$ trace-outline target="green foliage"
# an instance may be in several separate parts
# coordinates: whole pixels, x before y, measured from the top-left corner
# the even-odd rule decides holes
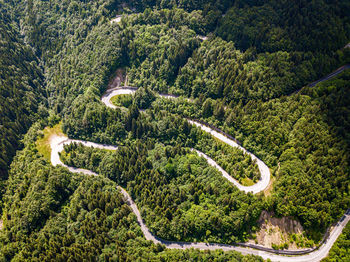
[[[235,42],[238,48],[245,50],[251,47],[256,47],[260,53],[262,51],[275,52],[279,50],[290,51],[296,50],[300,51],[325,52],[334,51],[342,47],[346,44],[350,37],[349,19],[350,5],[348,1],[339,1],[335,4],[331,2],[321,0],[315,1],[310,1],[304,0],[297,3],[285,0],[281,1],[249,1],[243,0],[237,2],[225,15],[217,29],[217,34],[227,40]]]
[[[23,134],[26,133],[32,123],[39,117],[45,117],[46,111],[42,106],[45,102],[42,88],[43,80],[42,72],[38,65],[37,59],[32,52],[21,40],[17,31],[10,25],[10,21],[8,17],[5,13],[0,12],[0,98],[1,96],[0,105],[0,181],[6,179],[8,168],[16,151],[21,145],[20,140]],[[2,7],[2,3],[0,3],[0,10]]]
[[[344,63],[349,63],[349,50],[337,50],[346,44],[350,36],[348,1],[339,1],[335,4],[328,1],[214,1],[210,0],[182,1],[128,1],[126,6],[117,0],[100,1],[69,1],[9,0],[0,3],[0,46],[1,102],[0,171],[2,175],[19,145],[19,139],[35,119],[48,117],[46,111],[40,104],[43,98],[41,86],[44,81],[37,59],[23,42],[27,43],[38,57],[45,73],[50,109],[49,124],[54,125],[61,117],[63,130],[71,137],[103,143],[124,145],[116,152],[103,152],[72,145],[62,157],[67,164],[95,170],[107,178],[85,178],[69,174],[64,168],[53,168],[36,150],[34,142],[40,122],[35,125],[24,139],[26,147],[17,156],[12,165],[3,203],[4,230],[0,233],[0,260],[115,260],[126,261],[144,260],[197,261],[208,260],[257,261],[257,257],[244,257],[234,252],[186,250],[166,250],[145,240],[133,215],[109,178],[126,187],[138,205],[146,222],[157,235],[168,239],[213,241],[229,243],[244,239],[263,208],[261,198],[240,192],[204,161],[186,149],[192,147],[202,150],[216,161],[238,180],[258,180],[256,165],[241,152],[226,146],[189,125],[182,117],[198,118],[222,129],[242,142],[243,146],[253,152],[273,169],[276,181],[266,206],[280,216],[295,216],[317,241],[322,231],[349,207],[349,103],[349,73],[344,73],[337,79],[302,90],[298,95],[293,92]],[[114,72],[120,67],[126,68],[131,85],[141,87],[128,111],[107,109],[99,100]],[[183,95],[195,100],[178,99],[174,100],[155,99],[153,91]],[[341,238],[340,248],[331,254],[335,260],[346,259],[346,241]],[[110,19],[121,10],[130,14],[134,7],[142,13],[124,16],[120,23],[110,23]],[[197,34],[206,35],[210,32],[208,40],[201,42]],[[145,115],[139,109],[148,108]],[[17,36],[20,30],[24,41]]]
[[[192,53],[199,45],[199,40],[195,36],[195,32],[184,26],[179,27],[178,29],[169,27],[163,24],[155,25],[134,25],[131,29],[135,37],[130,41],[128,49],[130,68],[128,74],[130,85],[140,87],[148,87],[161,93],[169,93],[168,87],[173,84],[175,80],[180,67],[184,65]]]
[[[238,180],[242,184],[245,178],[251,179],[255,184],[261,177],[260,172],[257,165],[256,166],[256,161],[252,161],[251,157],[238,148],[234,148],[220,141],[221,140],[214,139],[208,134],[203,131],[202,130],[202,134],[198,135],[200,137],[194,148],[201,150],[199,151],[204,152],[209,156],[234,178]]]
[[[115,106],[129,108],[132,104],[134,99],[132,95],[126,94],[121,94],[123,95],[118,95],[111,98],[111,101]]]
[[[134,261],[140,259],[157,261],[161,260],[174,261],[191,259],[197,261],[217,259],[221,261],[262,261],[260,257],[250,256],[244,257],[237,252],[186,250],[165,250],[163,246],[145,240],[134,215],[116,188],[116,184],[106,178],[83,176],[68,173],[65,168],[55,168],[38,155],[33,142],[39,134],[40,125],[35,125],[26,136],[26,148],[19,153],[11,167],[10,177],[6,194],[4,198],[5,203],[4,214],[4,228],[0,232],[0,260],[28,260],[32,261],[53,260],[91,260]],[[129,151],[121,148],[121,155]],[[78,149],[73,144],[70,149]],[[90,159],[97,159],[93,155]],[[143,146],[139,144],[139,150]],[[93,161],[94,165],[99,162]]]
[[[30,143],[21,153],[17,155],[11,166],[6,192],[3,197],[4,205],[3,215],[4,223],[4,228],[0,234],[0,243],[2,258],[8,259],[21,250],[23,244],[29,237],[36,234],[55,213],[59,211],[61,207],[67,200],[74,191],[78,184],[80,179],[79,177],[70,178],[72,177],[65,169],[52,167],[43,158],[39,156],[34,144]]]
[[[24,34],[26,42],[30,44],[34,49],[36,54],[40,57],[51,67],[55,55],[62,49],[64,49],[67,41],[81,41],[93,27],[101,21],[104,21],[109,12],[110,5],[116,1],[110,0],[106,1],[102,0],[97,1],[93,0],[83,1],[49,1],[31,0],[25,1],[15,0],[11,0],[11,5],[14,10],[14,20],[20,24]]]
[[[141,109],[145,109],[148,108],[155,99],[156,98],[155,95],[150,89],[141,87],[135,93],[133,101],[136,106]]]
[[[236,49],[233,42],[227,42],[218,37],[203,43],[193,54],[186,64],[180,70],[173,89],[173,92],[194,98],[202,96],[218,99],[223,99],[225,103],[232,105],[236,105],[241,102],[245,104],[252,100],[267,100],[289,94],[306,84],[313,81],[316,77],[329,72],[337,66],[337,61],[344,60],[342,53],[340,52],[333,57],[324,55],[301,52],[295,52],[277,51],[273,53],[263,53],[257,54],[255,49],[251,48],[243,52]],[[203,116],[210,116],[205,111]],[[348,51],[344,51],[345,57]]]
[[[261,211],[261,206],[256,197],[242,193],[230,183],[213,167],[208,167],[207,161],[178,146],[173,147],[156,144],[139,142],[130,146],[121,147],[118,151],[105,153],[98,149],[86,148],[81,145],[72,144],[64,148],[66,152],[60,156],[67,165],[88,168],[114,180],[119,184],[124,184],[142,211],[142,216],[151,229],[157,236],[170,240],[201,241],[228,243],[245,240],[244,236],[248,233],[249,227],[254,224]]]
[[[348,109],[345,105],[349,103],[349,73],[344,73],[340,79],[327,82],[305,92],[318,95],[297,95],[262,104],[249,103],[243,111],[237,108],[233,109],[237,116],[234,126],[241,126],[240,131],[246,138],[243,143],[252,151],[261,153],[262,158],[270,159],[270,163],[275,165],[278,160],[281,167],[276,181],[274,197],[275,211],[280,215],[286,216],[291,215],[299,218],[307,229],[324,228],[336,219],[347,209],[350,200],[346,193],[348,189],[349,133],[349,122],[347,117],[340,117],[347,115]],[[328,90],[323,86],[333,86],[331,95],[316,90]],[[340,129],[336,123],[339,116],[342,120]],[[268,128],[265,123],[269,123]]]
[[[243,108],[239,105],[225,110],[225,116],[222,121],[213,116],[206,120],[217,126],[220,126],[241,141],[245,147],[256,154],[272,167],[280,163],[280,168],[274,188],[271,207],[278,215],[298,217],[307,230],[323,230],[345,210],[349,200],[345,193],[348,185],[348,156],[347,151],[349,122],[346,116],[348,101],[348,74],[344,73],[341,80],[334,80],[330,83],[324,83],[314,88],[304,89],[305,96],[300,94],[273,100],[265,103],[251,101]],[[132,131],[137,135],[132,137],[154,137],[166,144],[181,145],[198,148],[219,162],[233,176],[237,178],[251,177],[245,172],[237,176],[230,166],[233,162],[229,158],[221,157],[217,145],[211,149],[207,144],[216,145],[211,142],[200,141],[205,135],[198,135],[184,124],[185,120],[160,110],[161,108],[190,117],[200,117],[200,104],[178,101],[162,100],[154,102],[154,109],[149,110],[149,114],[137,116],[133,126],[148,126],[146,133]],[[242,161],[240,165],[246,172],[247,168]],[[322,87],[325,85],[335,86],[331,88]],[[332,92],[331,99],[328,95]]]
[[[336,79],[325,82],[311,88],[305,88],[302,93],[265,102],[250,101],[246,106],[239,105],[226,109],[224,121],[220,121],[212,116],[204,120],[216,126],[220,126],[224,130],[241,141],[243,146],[263,160],[271,167],[281,164],[277,175],[272,198],[272,208],[280,216],[293,216],[299,218],[305,228],[311,231],[324,230],[331,222],[336,220],[347,208],[350,200],[347,193],[349,182],[349,127],[349,72],[345,72]],[[182,114],[187,117],[200,118],[199,112],[205,108],[198,98],[194,103],[186,103],[161,100],[157,105],[175,113]],[[313,238],[319,239],[319,236]]]
[[[72,106],[74,109],[68,112],[66,116],[63,120],[63,125],[62,127],[63,131],[71,137],[79,137],[85,140],[91,140],[96,142],[100,142],[114,144],[126,135],[124,123],[125,116],[122,113],[120,109],[114,110],[106,107],[99,102],[96,97],[80,96],[74,101]]]
[[[322,262],[333,262],[348,261],[350,258],[350,224],[348,223],[346,227],[344,229],[342,233],[338,238],[334,245],[332,247],[328,255],[329,256],[322,260]]]
[[[106,22],[95,26],[88,35],[82,38],[74,38],[70,41],[66,43],[65,48],[59,50],[57,55],[52,59],[50,64],[47,68],[47,77],[48,81],[47,88],[50,94],[50,103],[57,113],[63,114],[67,112],[69,113],[74,100],[84,100],[86,105],[90,101],[98,102],[96,99],[107,86],[111,73],[115,71],[123,62],[122,47],[120,42],[115,40],[122,38],[124,33],[120,33],[120,27]]]

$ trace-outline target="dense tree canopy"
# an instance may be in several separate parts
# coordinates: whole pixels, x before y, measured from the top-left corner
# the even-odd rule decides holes
[[[337,79],[322,83],[314,87],[305,88],[299,93],[262,103],[250,101],[246,106],[239,105],[225,110],[225,116],[222,121],[213,115],[206,118],[200,113],[206,108],[206,103],[201,103],[200,99],[196,99],[194,103],[165,100],[158,101],[159,105],[174,113],[182,114],[187,117],[200,118],[223,129],[241,141],[243,146],[257,155],[272,167],[280,166],[276,176],[277,180],[274,186],[275,193],[268,200],[270,207],[282,216],[291,215],[298,217],[309,229],[319,227],[324,229],[333,220],[340,217],[349,204],[348,192],[349,178],[349,106],[349,72],[345,72]]]
[[[249,262],[250,261],[264,261],[260,258],[255,256],[243,256],[236,252],[185,250],[165,250],[163,246],[154,244],[144,239],[140,228],[136,221],[135,216],[125,202],[117,188],[117,184],[106,178],[100,177],[91,177],[71,174],[64,168],[53,168],[43,157],[38,155],[34,142],[40,132],[41,124],[37,123],[30,131],[25,140],[26,147],[16,157],[12,165],[7,191],[4,197],[6,204],[4,218],[4,229],[0,231],[0,260],[29,260],[33,261],[50,260],[78,260],[89,259],[93,261],[103,260],[112,261],[134,261],[138,259],[176,261],[184,259],[198,261],[208,260]],[[248,199],[245,195],[232,188],[231,190],[239,194],[242,199]],[[128,152],[126,148],[117,153],[122,157]],[[139,142],[138,146],[143,147]],[[169,201],[168,197],[165,201]]]
[[[238,48],[243,50],[254,47],[261,51],[275,52],[279,50],[288,51],[296,51],[327,52],[342,48],[349,39],[350,35],[349,20],[350,5],[348,1],[344,0],[334,2],[321,0],[313,1],[302,0],[297,3],[285,0],[261,1],[243,1],[236,1],[235,5],[226,13],[225,17],[221,20],[217,30],[218,35],[227,40],[230,40],[236,43]]]
[[[4,229],[0,231],[0,260],[90,260],[133,261],[137,260],[192,261],[260,261],[258,257],[243,256],[235,252],[184,250],[169,250],[145,240],[132,212],[116,187],[123,186],[136,202],[146,223],[155,235],[172,240],[230,243],[247,240],[257,230],[256,223],[262,210],[272,211],[278,216],[291,216],[300,221],[311,239],[317,242],[326,228],[339,218],[349,206],[350,116],[350,73],[346,71],[337,77],[312,87],[306,85],[350,61],[350,48],[342,48],[350,41],[349,1],[296,1],[234,0],[128,1],[110,0],[106,1],[8,0],[0,3],[0,176],[7,179],[1,204]],[[261,177],[255,162],[241,151],[230,147],[188,123],[187,118],[202,120],[238,139],[244,147],[262,159],[271,169],[274,182],[266,195],[245,194],[226,181],[217,170],[211,167],[190,148],[200,150],[213,159],[238,181],[249,184],[256,182]],[[60,158],[68,165],[90,169],[101,175],[96,177],[73,175],[65,168],[52,166],[37,150],[35,142],[46,125],[51,125],[62,119],[62,130],[70,137],[120,146],[116,152],[92,149],[72,144],[65,149]],[[130,86],[138,88],[134,95],[115,98],[116,109],[107,108],[100,99],[119,69]],[[331,252],[330,261],[345,258],[348,229]],[[180,95],[177,99],[160,98],[157,93]],[[20,140],[27,129],[23,149],[14,157],[21,144]],[[115,15],[123,15],[120,22],[111,22]]]
[[[6,13],[0,12],[0,102],[0,180],[6,179],[7,175],[8,167],[18,147],[19,149],[21,136],[26,132],[32,123],[38,116],[45,117],[45,109],[39,106],[44,103],[43,75],[41,70],[38,66],[38,61],[30,48],[26,46],[20,38],[18,32],[14,29],[10,23],[10,19]],[[2,7],[0,2],[0,8]]]
[[[78,167],[88,168],[113,180],[119,184],[124,185],[142,209],[142,214],[150,228],[157,236],[170,240],[202,241],[231,243],[244,240],[249,233],[247,229],[254,223],[261,211],[261,203],[254,197],[240,192],[221,175],[217,170],[208,166],[204,159],[200,159],[195,153],[191,153],[178,145],[174,147],[160,144],[146,143],[139,141],[135,145],[125,146],[114,153],[102,152],[98,149],[86,148],[81,145],[72,144],[66,147],[66,151],[61,157],[67,165]]]
[[[350,224],[347,224],[347,225],[338,239],[331,249],[327,258],[323,259],[322,262],[331,262],[346,261],[350,259]]]

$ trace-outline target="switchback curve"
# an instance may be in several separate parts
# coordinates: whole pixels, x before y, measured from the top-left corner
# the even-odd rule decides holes
[[[266,259],[270,259],[273,261],[278,261],[285,262],[289,261],[306,262],[316,262],[327,256],[330,249],[350,219],[350,212],[348,211],[340,220],[329,234],[327,234],[322,243],[318,248],[304,250],[288,251],[284,251],[276,250],[257,245],[242,243],[238,243],[235,245],[231,245],[211,243],[183,242],[168,241],[157,237],[152,234],[145,223],[143,221],[139,209],[130,196],[122,187],[118,186],[118,187],[124,198],[126,203],[132,210],[135,215],[143,233],[146,239],[158,244],[162,244],[171,249],[184,249],[193,248],[203,250],[212,250],[221,249],[224,251],[237,251],[245,255],[251,254],[260,256]],[[82,173],[86,175],[90,175],[97,176],[98,174],[89,170],[70,167],[64,164],[59,157],[59,153],[63,151],[64,145],[68,145],[72,143],[78,143],[95,148],[111,150],[117,150],[116,146],[105,145],[79,140],[69,139],[64,136],[53,135],[50,139],[51,153],[51,162],[53,166],[61,165],[66,166],[72,173]]]
[[[242,147],[238,143],[232,139],[205,125],[196,121],[187,119],[189,123],[198,127],[204,131],[210,134],[214,137],[231,146],[238,148],[250,156],[252,160],[256,160],[261,176],[261,178],[258,182],[251,186],[244,186],[240,184],[237,180],[233,178],[211,158],[205,154],[197,150],[195,150],[198,154],[206,159],[208,163],[218,169],[223,176],[230,182],[234,184],[238,189],[247,193],[250,192],[256,194],[265,190],[268,186],[270,182],[271,174],[269,169],[265,163],[253,154]],[[127,94],[133,94],[138,89],[134,87],[124,87],[122,88],[116,88],[109,90],[102,96],[101,100],[107,107],[114,108],[118,108],[110,102],[111,98],[118,95]],[[176,98],[176,96],[164,94],[158,94],[159,96],[170,99]]]
[[[282,262],[293,261],[303,262],[310,261],[318,261],[327,256],[330,249],[350,219],[350,214],[349,209],[329,233],[328,230],[323,241],[318,247],[311,249],[293,251],[289,250],[285,251],[275,250],[258,245],[242,243],[238,243],[235,245],[231,245],[211,243],[197,243],[169,241],[161,239],[153,235],[143,221],[139,210],[129,194],[122,188],[118,186],[125,199],[125,200],[136,216],[137,220],[146,239],[158,244],[164,244],[167,248],[180,249],[194,248],[204,250],[210,250],[221,249],[225,251],[234,250],[246,255],[251,254],[260,256],[264,258]],[[51,154],[51,162],[54,166],[58,165],[62,165],[68,168],[71,172],[78,173],[83,173],[87,175],[99,175],[89,170],[76,168],[65,165],[59,158],[59,153],[64,150],[64,146],[73,143],[80,143],[84,145],[102,149],[117,150],[116,146],[105,145],[79,140],[68,139],[67,137],[54,135],[50,138]],[[265,181],[264,177],[268,174],[268,182],[270,178],[270,173],[268,168],[264,163],[231,139],[205,125],[192,120],[187,120],[192,124],[211,134],[229,145],[239,148],[245,152],[250,154],[253,159],[257,159],[257,161],[262,177],[261,181]],[[114,108],[116,107],[110,103],[110,99],[114,96],[120,94],[131,94],[136,91],[136,88],[128,87],[130,88],[118,88],[108,91],[101,99],[104,104],[109,107]],[[207,159],[208,163],[216,167],[229,181],[233,183],[239,188],[244,191],[243,186],[235,183],[229,175],[217,165],[215,161],[211,159],[203,153],[196,150],[195,151],[201,156]],[[260,189],[258,186],[257,189],[249,189],[254,193],[258,193]],[[261,183],[260,187],[266,187],[264,183]],[[163,95],[166,97],[173,98],[172,96]]]

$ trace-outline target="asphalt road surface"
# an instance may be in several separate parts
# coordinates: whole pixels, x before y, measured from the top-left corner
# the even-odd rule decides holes
[[[164,245],[168,248],[182,249],[193,248],[204,250],[210,250],[221,249],[225,251],[234,250],[246,255],[247,254],[259,255],[265,259],[271,259],[271,261],[283,261],[309,262],[318,261],[327,256],[330,249],[350,219],[350,215],[346,213],[334,227],[330,232],[329,236],[319,248],[307,254],[295,256],[291,250],[290,252],[291,256],[275,254],[277,251],[257,245],[251,245],[252,247],[267,250],[265,251],[244,247],[237,245],[230,245],[211,243],[201,243],[179,242],[167,241],[159,238],[152,234],[144,223],[137,206],[127,192],[123,188],[118,187],[123,195],[125,200],[136,216],[139,224],[146,239]],[[236,147],[240,149],[251,156],[253,160],[256,159],[261,175],[261,180],[253,186],[245,187],[241,185],[226,172],[213,160],[200,151],[195,150],[198,154],[206,159],[210,165],[214,166],[221,172],[224,177],[234,184],[241,190],[247,192],[257,193],[263,190],[268,186],[270,179],[270,172],[266,164],[231,139],[205,125],[191,120],[187,120],[192,124],[211,134],[215,137],[231,146]],[[71,172],[97,176],[97,174],[89,170],[76,168],[67,166],[60,160],[59,153],[64,150],[64,146],[73,143],[80,143],[87,147],[91,147],[110,150],[118,150],[117,146],[99,144],[86,141],[69,139],[64,136],[53,135],[50,139],[51,153],[51,162],[53,166],[61,165],[67,167]],[[109,90],[101,99],[107,107],[116,108],[110,101],[113,96],[123,94],[132,94],[136,89],[122,89],[118,88],[113,90]],[[299,249],[295,254],[301,253]],[[173,96],[168,97],[173,99]]]

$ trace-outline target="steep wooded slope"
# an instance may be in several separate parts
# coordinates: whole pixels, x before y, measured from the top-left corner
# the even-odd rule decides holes
[[[44,102],[44,92],[42,86],[43,82],[43,78],[41,70],[38,66],[38,62],[31,49],[22,42],[17,33],[11,26],[8,17],[4,14],[0,12],[0,107],[0,179],[5,179],[7,175],[8,166],[20,144],[21,135],[25,133],[33,121],[41,114],[45,114],[45,110],[39,110],[39,105]]]

